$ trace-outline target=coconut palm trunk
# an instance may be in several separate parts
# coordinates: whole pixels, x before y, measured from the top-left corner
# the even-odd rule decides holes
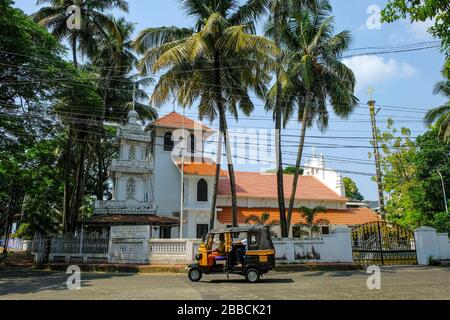
[[[216,209],[218,189],[221,165],[222,153],[222,137],[223,139],[225,129],[223,125],[224,123],[221,118],[222,114],[220,112],[219,127],[219,131],[217,147],[217,152],[215,174],[214,186],[211,204],[211,209],[209,227],[210,230],[214,228]],[[220,69],[220,59],[216,52],[214,59],[214,64],[215,70],[214,74],[215,96],[215,103],[218,110],[223,110],[223,105],[221,88]]]
[[[68,129],[65,153],[64,156],[64,172],[65,178],[64,185],[63,224],[63,233],[65,234],[70,231],[71,219],[71,197],[72,193],[71,182],[71,166],[73,137],[72,136],[73,132],[71,124],[68,124]],[[78,68],[77,53],[77,37],[73,34],[71,41],[73,64],[75,68]]]
[[[229,176],[231,196],[232,212],[232,227],[238,227],[237,216],[237,206],[236,187],[234,169],[232,156],[231,151],[230,140],[229,135],[226,118],[224,109],[219,110],[220,120],[222,122],[224,142],[226,151],[227,163]]]
[[[77,51],[77,38],[76,34],[73,34],[72,39],[72,45],[71,43],[72,51],[73,63],[76,69],[77,68],[78,68]]]
[[[295,169],[292,188],[289,203],[287,219],[287,225],[288,231],[291,224],[293,208],[294,208],[295,199],[297,188],[298,180],[300,173],[300,168],[304,146],[306,133],[307,123],[309,119],[309,113],[311,102],[311,94],[308,90],[305,94],[305,107],[303,111],[300,139],[298,147]]]
[[[282,157],[281,139],[282,121],[282,86],[280,73],[281,73],[280,67],[282,62],[280,58],[277,59],[276,82],[276,87],[275,114],[275,142],[277,181],[277,192],[281,233],[282,237],[288,237],[289,229],[287,226],[285,205],[284,184],[284,177]],[[279,10],[275,8],[274,23],[275,21],[274,35],[275,45],[280,49],[280,19]]]
[[[220,174],[221,165],[222,153],[222,135],[223,129],[221,124],[220,123],[219,134],[218,132],[217,152],[216,161],[215,176],[213,190],[211,205],[211,209],[209,225],[209,229],[211,230],[214,228],[215,220],[217,197],[218,189],[218,185]]]
[[[223,105],[223,101],[221,85],[221,66],[220,57],[218,52],[216,52],[214,57],[215,75],[216,104],[219,114],[220,127],[221,135],[224,139],[225,149],[227,160],[228,172],[229,176],[231,197],[232,211],[232,223],[233,227],[238,227],[237,216],[237,201],[236,192],[235,177],[229,135],[226,117],[225,109]],[[220,171],[220,164],[216,164],[216,176],[217,180],[215,183],[215,187],[218,188],[218,184],[217,165],[218,165]],[[216,188],[215,193],[217,199],[217,190]]]

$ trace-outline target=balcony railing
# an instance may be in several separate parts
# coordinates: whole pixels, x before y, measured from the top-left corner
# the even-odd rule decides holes
[[[150,171],[154,169],[154,164],[153,159],[145,160],[147,161],[137,160],[129,160],[117,159],[113,159],[110,168],[112,171],[131,172],[141,172]]]
[[[153,214],[156,212],[153,208],[153,202],[147,202],[125,201],[112,200],[104,201],[100,201],[96,200],[95,205],[94,214]]]

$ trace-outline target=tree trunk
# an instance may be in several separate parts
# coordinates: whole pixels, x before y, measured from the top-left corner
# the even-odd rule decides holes
[[[71,185],[71,165],[70,167],[72,156],[72,133],[71,126],[69,123],[68,128],[68,133],[67,144],[65,152],[63,159],[64,159],[64,197],[63,220],[63,232],[64,234],[68,233],[71,227],[71,201],[73,188],[72,190]],[[78,68],[77,53],[77,39],[75,34],[72,39],[71,48],[72,46],[73,65],[74,63],[75,68]]]
[[[72,39],[72,45],[71,43],[72,49],[73,63],[76,69],[77,68],[78,68],[77,51],[77,37],[74,33],[74,35]]]
[[[14,182],[11,188],[11,189],[9,205],[8,212],[5,223],[5,233],[3,250],[3,254],[6,254],[8,250],[8,243],[12,225],[12,221],[14,214],[15,204],[15,200],[17,191],[17,187],[15,183]]]
[[[65,234],[69,231],[70,221],[70,208],[72,188],[71,187],[71,170],[72,148],[72,134],[71,125],[68,125],[68,134],[67,143],[63,158],[64,164],[64,197],[63,220],[63,233]]]
[[[214,228],[215,217],[219,178],[220,174],[222,154],[222,138],[223,132],[222,121],[219,121],[219,131],[217,148],[216,165],[215,172],[214,187],[212,196],[210,217],[209,226],[210,230]],[[215,75],[214,79],[215,91],[215,103],[217,109],[222,109],[223,105],[221,89],[220,68],[220,58],[217,52],[214,57]]]
[[[219,51],[214,54],[215,76],[214,84],[215,86],[215,94],[216,106],[219,112],[220,129],[219,140],[221,144],[221,138],[223,137],[225,145],[229,175],[232,207],[232,225],[236,228],[238,224],[237,219],[237,204],[235,180],[233,162],[231,154],[231,148],[229,142],[229,138],[225,110],[223,104],[221,86],[221,74],[220,70],[221,66]],[[214,224],[215,215],[218,183],[220,171],[220,162],[216,163],[215,177],[214,190],[211,208],[210,225],[210,229]],[[221,148],[218,147],[219,156],[221,157]]]
[[[72,198],[72,204],[70,209],[69,228],[68,227],[69,232],[73,231],[74,224],[78,216],[80,207],[82,206],[82,201],[84,196],[85,176],[85,164],[84,166],[87,143],[87,135],[85,132],[84,137],[81,143],[81,147],[77,172],[75,187],[73,191]]]
[[[98,169],[97,175],[96,190],[96,194],[97,200],[102,201],[103,199],[103,195],[104,171],[104,164],[103,155],[101,149],[100,142],[97,142],[96,145],[97,166],[97,171]]]
[[[215,175],[215,176],[213,192],[211,204],[211,209],[209,225],[209,229],[212,230],[214,227],[216,209],[217,195],[218,187],[218,183],[220,175],[221,164],[222,154],[222,133],[223,131],[221,123],[220,125],[218,137],[216,162]]]
[[[230,186],[231,193],[232,211],[232,227],[238,227],[237,214],[237,204],[236,189],[234,169],[232,156],[231,151],[230,141],[227,124],[225,112],[223,108],[219,110],[220,114],[220,121],[222,122],[224,142],[226,151],[227,162],[229,174]]]
[[[109,98],[108,89],[110,82],[112,71],[113,64],[109,65],[109,69],[105,79],[104,98],[104,109],[101,116],[98,118],[99,132],[97,136],[98,140],[96,144],[97,168],[98,172],[97,176],[96,189],[96,194],[97,200],[102,201],[104,192],[103,186],[105,179],[104,170],[105,172],[104,159],[100,141],[105,132],[104,133],[103,125],[106,113],[110,99]]]
[[[280,67],[282,62],[280,58],[278,58],[277,65],[278,65],[276,73],[276,85],[277,89],[274,114],[275,112],[275,142],[277,181],[277,192],[281,233],[282,237],[288,237],[289,229],[287,226],[285,205],[284,184],[284,177],[282,157],[281,139],[282,119],[282,84],[280,78]],[[275,32],[274,37],[275,43],[279,49],[280,47],[280,34],[279,36],[280,28],[279,24],[280,16],[279,18],[278,8],[275,8],[275,13],[274,17],[275,25]]]
[[[293,182],[292,189],[290,197],[288,211],[287,224],[288,228],[290,228],[292,216],[293,209],[297,187],[298,179],[300,171],[300,167],[301,163],[303,150],[304,146],[307,123],[309,118],[309,114],[311,99],[311,94],[307,90],[305,100],[305,108],[303,112],[301,132],[300,140],[298,148],[294,177]]]

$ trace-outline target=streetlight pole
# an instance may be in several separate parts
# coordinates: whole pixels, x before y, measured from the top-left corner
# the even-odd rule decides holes
[[[436,170],[440,177],[442,185],[443,192],[444,198],[444,202],[447,215],[448,215],[449,212],[448,211],[447,199],[446,194],[445,186],[443,177],[439,170]]]
[[[180,221],[179,236],[182,240],[183,236],[183,232],[184,204],[184,142],[185,144],[184,135],[184,122],[185,112],[185,108],[183,105],[182,133],[183,137],[181,152],[181,172],[180,193]]]

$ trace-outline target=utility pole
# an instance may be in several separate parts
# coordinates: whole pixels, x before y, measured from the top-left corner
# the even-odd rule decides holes
[[[443,177],[440,171],[438,170],[436,170],[440,177],[442,185],[444,200],[445,207],[447,215],[449,214],[448,209],[446,193],[444,181]]]
[[[368,91],[370,100],[368,102],[370,113],[372,128],[373,144],[375,161],[376,169],[376,173],[378,192],[378,197],[380,212],[382,219],[386,218],[385,217],[385,212],[384,197],[382,179],[382,174],[381,170],[379,150],[378,141],[377,127],[376,123],[375,102],[373,99],[373,95],[374,89],[370,86]]]
[[[180,189],[181,187],[180,196],[180,234],[179,236],[182,240],[183,236],[183,219],[184,199],[184,145],[185,141],[184,132],[184,122],[185,112],[185,108],[183,105],[183,111],[182,128],[182,132],[183,138],[181,150],[181,176]]]

